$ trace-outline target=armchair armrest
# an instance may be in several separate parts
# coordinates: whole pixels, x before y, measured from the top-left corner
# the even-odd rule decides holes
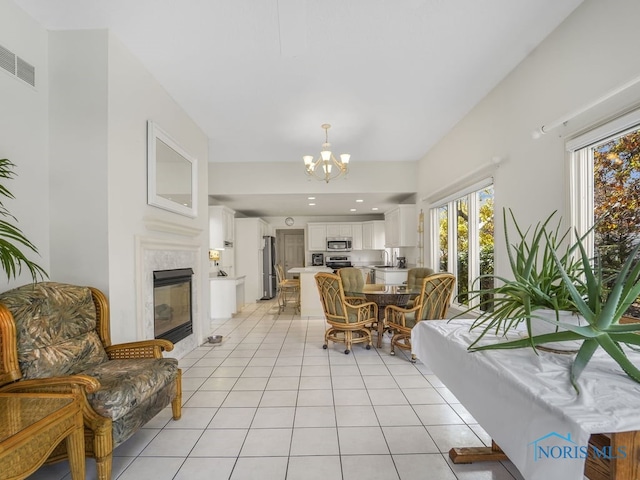
[[[112,449],[112,420],[97,414],[87,399],[87,395],[96,391],[102,387],[98,379],[85,375],[80,374],[58,377],[41,378],[21,380],[0,388],[0,392],[5,393],[71,393],[79,397],[85,425],[91,428],[100,439],[95,441],[103,444],[105,448]]]
[[[378,317],[378,305],[374,302],[368,302],[364,303],[356,304],[349,303],[345,301],[345,304],[348,309],[355,310],[358,317],[359,322],[370,320],[377,321]]]
[[[411,308],[404,308],[394,305],[389,305],[385,307],[385,319],[386,323],[390,323],[406,327],[405,316],[407,313],[416,312],[420,309],[421,304],[419,304]]]
[[[79,389],[85,393],[93,393],[101,387],[99,380],[86,375],[79,374],[74,375],[44,378],[26,379],[3,386],[0,391],[4,393],[39,393],[46,392],[67,393],[75,391]]]
[[[167,340],[158,339],[148,340],[124,343],[110,346],[105,348],[107,354],[110,360],[123,359],[156,358],[163,358],[162,351],[171,351],[174,347],[173,343]]]
[[[364,296],[360,297],[356,296],[345,296],[345,299],[346,303],[353,305],[359,305],[363,303],[367,303],[367,301],[365,297]]]

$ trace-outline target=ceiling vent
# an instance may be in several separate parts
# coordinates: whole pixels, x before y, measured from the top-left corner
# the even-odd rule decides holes
[[[9,50],[0,45],[0,67],[12,75],[34,87],[35,87],[35,67],[22,59]]]

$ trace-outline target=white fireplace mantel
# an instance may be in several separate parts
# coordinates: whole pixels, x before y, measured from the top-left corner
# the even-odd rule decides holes
[[[153,271],[183,268],[192,268],[194,272],[192,283],[193,334],[177,342],[168,356],[179,358],[199,346],[203,337],[206,317],[206,312],[203,308],[202,260],[202,248],[199,242],[192,238],[181,240],[161,239],[148,236],[136,236],[136,281],[137,321],[136,330],[139,340],[154,339]]]

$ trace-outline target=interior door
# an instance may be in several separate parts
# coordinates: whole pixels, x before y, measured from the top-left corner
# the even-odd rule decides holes
[[[282,264],[286,278],[293,278],[293,275],[286,273],[291,268],[300,267],[304,266],[305,251],[304,246],[304,230],[300,229],[289,229],[285,230],[277,230],[276,234],[278,246],[278,262]]]

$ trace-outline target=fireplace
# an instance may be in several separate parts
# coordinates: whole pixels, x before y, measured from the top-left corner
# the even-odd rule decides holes
[[[192,280],[193,270],[189,268],[153,271],[154,331],[154,338],[165,339],[175,343],[187,337],[193,333],[192,311]]]

